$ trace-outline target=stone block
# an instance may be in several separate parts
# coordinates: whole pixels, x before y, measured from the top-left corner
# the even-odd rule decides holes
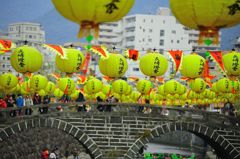
[[[111,116],[110,119],[110,123],[122,123],[122,117],[118,116]]]

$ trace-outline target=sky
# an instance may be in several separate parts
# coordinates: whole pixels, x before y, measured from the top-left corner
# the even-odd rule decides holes
[[[73,23],[65,19],[57,13],[51,1],[52,0],[1,0],[0,21],[0,29],[5,30],[7,29],[8,24],[16,22],[37,22],[41,23],[43,27],[46,32],[46,38],[48,43],[58,43],[62,44],[66,42],[73,41],[81,41],[76,37],[79,29],[78,24]],[[155,14],[158,7],[168,7],[169,5],[168,0],[136,0],[135,4],[129,14],[143,13],[144,14]],[[232,49],[232,44],[235,40],[236,36],[240,36],[240,24],[239,26],[228,29],[223,29],[222,42],[223,49]]]

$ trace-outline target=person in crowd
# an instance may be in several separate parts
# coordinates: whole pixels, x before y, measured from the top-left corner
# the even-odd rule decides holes
[[[81,93],[83,92],[79,92],[78,99],[77,97],[76,102],[85,102],[85,99],[83,94]],[[77,109],[79,109],[77,111],[79,112],[84,111],[88,111],[86,109],[86,105],[84,104],[80,104]]]
[[[57,111],[59,112],[63,112],[63,109],[61,105],[58,105],[56,108]]]
[[[49,155],[49,159],[58,159],[57,154],[57,150],[59,149],[55,148],[53,150]]]
[[[43,100],[43,104],[46,105],[50,103],[50,97],[51,96],[48,95],[44,96]],[[43,106],[42,109],[42,114],[47,114],[48,110],[48,106]]]
[[[98,104],[97,108],[100,112],[104,111],[104,106],[102,104]],[[97,102],[101,102],[99,103],[103,102],[103,100],[99,95],[97,98]]]
[[[41,159],[49,159],[49,152],[47,148],[44,148],[41,153]]]
[[[61,102],[64,103],[68,103],[70,100],[68,95],[64,94],[61,99]]]
[[[7,107],[10,108],[16,107],[16,104],[12,97],[13,96],[7,95],[5,99],[6,103],[7,103]],[[10,116],[13,117],[17,116],[16,115],[16,110],[11,110],[10,112]]]
[[[16,100],[16,104],[18,108],[18,112],[17,110],[19,116],[20,114],[21,116],[23,105],[24,107],[24,100],[21,94],[18,94],[18,96]]]
[[[0,98],[0,108],[7,108],[7,104],[5,100],[2,99],[4,98]]]
[[[33,104],[36,105],[40,105],[42,103],[41,98],[37,92],[33,97]]]
[[[79,156],[79,152],[77,148],[75,147],[72,152],[73,158],[74,159],[80,159]]]
[[[65,154],[64,152],[65,159],[68,159],[70,155],[69,146],[69,144],[67,144],[65,150]]]
[[[114,96],[110,96],[107,100],[108,103],[114,103],[115,101],[115,100]],[[106,106],[106,112],[111,112],[112,110],[112,105],[110,104]]]
[[[166,99],[164,99],[162,105],[162,109],[161,114],[163,115],[167,115],[165,116],[169,115],[169,111],[167,110],[166,105],[167,104],[166,101],[167,103]]]
[[[187,102],[185,102],[184,108],[189,108],[189,103]]]
[[[144,106],[140,105],[138,108],[138,112],[143,112],[144,108]],[[137,101],[138,101],[138,104],[143,104],[142,97],[140,96]]]
[[[31,115],[33,111],[31,107],[33,104],[32,98],[29,97],[29,95],[26,95],[24,99],[24,107],[26,107],[25,111],[25,115]]]

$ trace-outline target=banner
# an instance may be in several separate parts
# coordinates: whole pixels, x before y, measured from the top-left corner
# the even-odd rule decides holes
[[[224,74],[225,75],[226,74],[223,62],[222,56],[222,52],[220,51],[210,51],[210,56],[211,58],[216,64],[220,70],[220,72]]]
[[[172,50],[171,50],[168,52],[171,58],[174,63],[175,67],[175,74],[178,72],[181,62],[183,54],[183,52],[179,50],[174,51]]]
[[[66,52],[64,48],[58,45],[47,44],[43,44],[43,47],[55,53],[61,57],[62,59],[66,59],[67,57],[67,56]]]

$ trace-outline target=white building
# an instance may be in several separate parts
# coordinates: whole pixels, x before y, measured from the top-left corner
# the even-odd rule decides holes
[[[23,22],[19,23],[14,23],[9,25],[8,27],[8,31],[1,31],[0,34],[0,39],[4,39],[13,41],[17,46],[20,46],[25,44],[26,42],[27,44],[27,45],[35,47],[38,49],[42,52],[42,48],[40,47],[45,41],[45,33],[41,25],[41,24],[36,23]],[[6,54],[0,56],[0,73],[5,72],[6,72],[9,70],[16,74],[10,63],[10,57],[11,53],[10,52],[8,53],[4,53]],[[39,71],[45,70],[44,69],[45,67],[49,61],[44,61],[43,65],[43,69]],[[43,54],[45,58],[43,59],[50,59],[47,53],[43,53]]]
[[[235,45],[234,43],[234,47],[236,51],[240,51],[240,38],[239,36],[236,40]]]

